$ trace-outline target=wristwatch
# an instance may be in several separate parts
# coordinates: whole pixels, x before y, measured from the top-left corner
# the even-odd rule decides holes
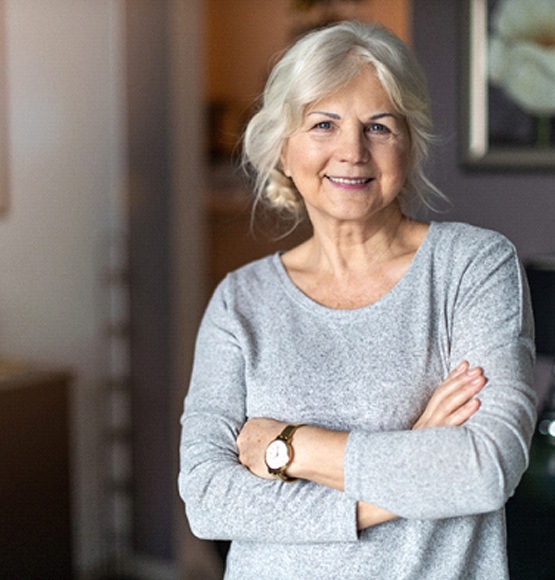
[[[269,473],[287,482],[295,481],[297,479],[287,476],[286,471],[293,460],[294,454],[292,444],[292,439],[293,435],[297,429],[303,426],[302,424],[289,424],[283,430],[268,446],[265,453],[265,462]]]

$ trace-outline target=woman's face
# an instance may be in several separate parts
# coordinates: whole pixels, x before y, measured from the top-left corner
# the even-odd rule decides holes
[[[398,207],[396,200],[406,178],[410,140],[405,120],[395,109],[370,64],[352,81],[339,91],[307,107],[301,126],[285,143],[281,157],[282,168],[285,174],[292,179],[305,202],[311,220],[315,226],[323,219],[344,222],[366,222],[370,219],[380,218],[381,213]]]

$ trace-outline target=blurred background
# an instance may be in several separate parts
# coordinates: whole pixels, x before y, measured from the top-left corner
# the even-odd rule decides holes
[[[413,46],[429,77],[437,133],[443,138],[429,171],[432,179],[454,203],[435,219],[464,221],[501,231],[515,243],[525,263],[555,252],[555,172],[510,167],[472,171],[460,163],[462,45],[463,13],[460,0],[343,0],[319,2],[274,0],[0,0],[0,440],[0,578],[20,579],[78,578],[221,579],[220,546],[191,537],[176,490],[179,421],[190,368],[194,339],[202,311],[215,284],[226,272],[251,259],[297,243],[307,232],[303,231],[277,242],[273,223],[262,220],[251,234],[248,188],[236,168],[238,138],[277,53],[302,32],[328,21],[351,17],[384,23]],[[555,467],[547,424],[529,480],[508,511],[514,578],[554,578]],[[549,397],[553,352],[541,351],[536,382],[542,405]],[[541,296],[553,296],[553,288],[542,284]],[[553,329],[553,311],[542,320]]]

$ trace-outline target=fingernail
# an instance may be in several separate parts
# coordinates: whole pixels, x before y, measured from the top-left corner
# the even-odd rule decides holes
[[[478,374],[480,374],[480,368],[476,367],[471,369],[466,373],[470,376],[474,376]]]

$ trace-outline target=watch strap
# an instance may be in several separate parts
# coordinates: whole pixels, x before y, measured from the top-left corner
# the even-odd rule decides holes
[[[289,460],[285,465],[278,469],[269,469],[269,472],[286,482],[291,482],[296,481],[297,478],[292,478],[285,473],[287,469],[293,460],[294,456],[294,451],[292,445],[292,438],[297,429],[305,425],[303,424],[288,424],[276,438],[275,440],[280,440],[286,443],[289,453]]]
[[[288,424],[278,436],[277,439],[280,439],[286,442],[286,443],[290,443],[292,439],[294,432],[300,427],[304,425],[300,424]]]

